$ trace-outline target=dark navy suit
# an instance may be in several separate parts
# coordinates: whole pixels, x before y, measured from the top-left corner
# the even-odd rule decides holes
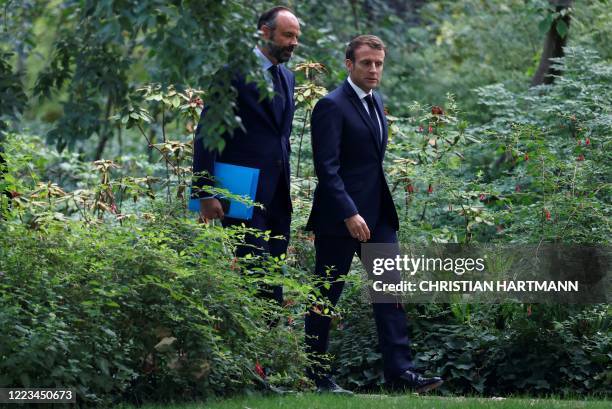
[[[266,253],[277,257],[286,252],[290,230],[291,201],[290,196],[290,166],[289,162],[290,148],[289,140],[295,107],[293,97],[295,83],[294,74],[282,65],[278,65],[280,81],[283,95],[284,105],[280,110],[276,109],[271,98],[263,98],[255,83],[246,81],[244,75],[236,74],[230,85],[237,91],[236,114],[241,118],[243,129],[239,128],[221,135],[225,141],[225,147],[221,153],[205,149],[201,129],[206,126],[206,113],[209,107],[203,110],[197,130],[194,148],[193,168],[194,174],[205,171],[214,177],[214,165],[216,161],[260,169],[255,201],[264,205],[265,209],[255,208],[252,220],[246,221],[226,217],[222,222],[224,226],[239,225],[244,223],[249,227],[271,231],[272,236],[282,235],[285,240],[275,239],[268,241],[250,235],[246,237],[246,246],[241,246],[237,251],[237,256],[241,257],[247,253],[262,254]],[[197,189],[200,187],[214,184],[212,179],[205,177],[196,177],[193,182],[192,197],[206,197],[210,195]],[[282,287],[273,287],[271,297],[282,302]]]
[[[316,255],[315,274],[331,283],[330,289],[320,286],[321,293],[335,305],[340,297],[344,283],[341,278],[349,271],[354,254],[362,255],[360,241],[351,237],[344,220],[358,213],[364,218],[371,233],[370,242],[383,243],[397,243],[398,217],[383,170],[383,159],[388,137],[388,130],[381,97],[374,92],[374,104],[382,129],[382,139],[374,127],[379,125],[372,120],[354,89],[346,80],[343,84],[318,102],[312,114],[312,144],[314,163],[318,181],[307,229],[314,231]],[[385,375],[386,379],[393,379],[412,367],[405,313],[401,304],[393,303],[372,304],[379,338],[379,346],[384,359]],[[316,360],[327,352],[330,324],[330,318],[311,311],[307,315],[305,325],[307,348]],[[315,369],[314,378],[323,374]],[[326,274],[332,266],[331,274]]]

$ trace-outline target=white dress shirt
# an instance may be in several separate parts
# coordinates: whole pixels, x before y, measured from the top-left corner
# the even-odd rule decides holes
[[[357,94],[368,115],[369,113],[368,105],[364,98],[369,95],[373,95],[372,89],[367,93],[354,83],[349,75],[347,79],[350,85]],[[375,114],[377,119],[381,138],[382,138],[383,132],[381,120],[378,114],[377,110],[375,110]],[[375,101],[374,99],[374,103],[376,103]]]

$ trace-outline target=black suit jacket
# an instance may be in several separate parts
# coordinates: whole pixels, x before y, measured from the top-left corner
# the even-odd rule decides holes
[[[314,194],[313,206],[307,225],[307,229],[322,234],[346,236],[350,235],[343,220],[358,213],[364,218],[370,230],[374,229],[381,215],[387,218],[395,229],[400,230],[397,214],[383,170],[383,162],[388,136],[388,129],[381,97],[374,92],[375,106],[382,124],[383,134],[381,141],[366,110],[349,83],[345,81],[342,85],[317,102],[313,112],[311,123],[313,157],[318,184]]]
[[[289,162],[291,129],[295,109],[293,97],[295,83],[294,74],[283,65],[279,65],[281,79],[284,83],[286,103],[281,123],[276,122],[271,99],[262,97],[255,82],[246,82],[244,75],[236,74],[230,84],[237,90],[236,115],[241,118],[243,129],[238,128],[222,135],[226,144],[222,152],[208,150],[204,146],[201,129],[206,126],[206,115],[207,107],[203,110],[197,130],[194,147],[193,168],[194,173],[205,171],[214,177],[214,165],[215,161],[261,169],[255,200],[265,206],[269,206],[280,178],[284,179],[280,182],[286,184],[289,193],[289,184],[290,166]],[[193,180],[192,197],[206,197],[211,195],[200,191],[199,187],[214,184],[210,178],[198,177]],[[287,197],[288,206],[291,207],[291,198]]]

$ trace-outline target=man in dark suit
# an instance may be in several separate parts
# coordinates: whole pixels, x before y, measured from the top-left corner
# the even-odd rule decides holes
[[[274,91],[273,98],[263,98],[256,83],[247,81],[244,74],[237,73],[230,84],[237,91],[236,114],[241,119],[242,127],[222,134],[226,145],[222,152],[207,149],[201,129],[206,126],[206,113],[209,107],[203,110],[196,134],[194,149],[193,170],[195,175],[205,173],[213,177],[194,177],[192,196],[200,198],[200,215],[203,220],[222,219],[223,226],[239,225],[243,223],[248,227],[271,232],[271,236],[279,236],[283,238],[267,240],[247,234],[245,246],[237,248],[237,256],[241,257],[247,254],[279,256],[286,253],[289,238],[291,214],[289,154],[290,150],[289,141],[295,107],[293,97],[295,83],[294,76],[283,64],[289,60],[298,44],[300,29],[298,20],[290,9],[280,6],[268,10],[259,17],[258,24],[261,40],[254,50],[268,84]],[[236,219],[225,217],[221,202],[201,188],[214,185],[214,165],[216,161],[260,169],[255,201],[264,205],[264,209],[255,207],[251,220]],[[280,304],[283,298],[280,285],[263,288],[262,295],[275,300]]]
[[[320,100],[314,108],[311,125],[313,155],[318,184],[314,194],[314,201],[307,228],[314,231],[316,256],[315,274],[329,285],[319,285],[320,292],[333,306],[338,302],[344,283],[341,278],[348,273],[354,254],[361,256],[361,243],[397,243],[398,217],[383,170],[383,161],[388,135],[388,129],[381,97],[372,90],[380,84],[386,50],[384,44],[377,36],[365,35],[354,38],[347,47],[345,64],[349,73],[347,80],[339,87]],[[422,392],[438,387],[443,381],[439,378],[424,378],[413,371],[405,313],[400,303],[372,303],[379,339],[379,346],[383,356],[386,381],[395,386],[408,387]],[[307,349],[315,362],[321,362],[327,350],[331,318],[312,308],[307,315],[305,325]],[[309,370],[309,375],[316,383],[319,391],[350,393],[337,385],[322,365],[314,364]]]

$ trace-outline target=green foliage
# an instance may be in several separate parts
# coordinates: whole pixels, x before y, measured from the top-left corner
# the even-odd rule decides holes
[[[256,61],[250,52],[256,41],[255,24],[258,14],[273,4],[268,2],[214,1],[171,1],[148,0],[135,3],[113,0],[91,2],[71,1],[48,2],[30,0],[21,2],[5,1],[1,51],[15,53],[11,63],[32,88],[30,117],[41,117],[53,122],[47,138],[58,146],[85,150],[90,157],[100,158],[106,143],[122,137],[110,118],[129,103],[140,83],[155,83],[205,89],[215,101],[208,120],[213,147],[222,148],[222,141],[216,137],[223,131],[241,126],[232,110],[235,96],[227,87],[234,72],[226,68],[237,62],[252,76]],[[329,70],[329,76],[320,80],[318,85],[334,86],[344,79],[344,45],[355,35],[367,32],[379,35],[388,45],[388,53],[383,90],[394,115],[406,115],[412,100],[427,104],[441,104],[448,91],[457,96],[470,120],[483,119],[473,88],[502,82],[512,92],[523,89],[536,68],[544,38],[539,26],[547,29],[555,14],[547,0],[482,2],[478,0],[461,1],[436,0],[405,2],[310,2],[298,5],[291,2],[302,22],[301,46],[290,65],[311,61],[321,61]],[[576,44],[598,50],[605,60],[610,57],[607,45],[610,29],[609,1],[584,2],[579,0],[572,9],[568,38]],[[84,141],[98,137],[98,146]],[[50,101],[50,105],[40,106],[41,99]],[[153,116],[161,115],[161,111],[152,111]]]
[[[578,48],[567,48],[565,58],[556,64],[563,73],[551,87],[543,87],[520,93],[510,93],[502,87],[486,87],[478,90],[481,96],[481,103],[496,115],[493,120],[475,129],[477,133],[489,135],[492,143],[489,152],[494,152],[502,158],[484,168],[497,198],[507,198],[502,202],[506,209],[499,212],[502,225],[512,241],[534,241],[542,239],[570,243],[608,243],[610,236],[610,226],[601,220],[608,220],[610,211],[609,148],[611,141],[609,131],[612,121],[607,113],[612,105],[612,70],[595,52]]]
[[[250,274],[253,258],[234,259],[235,248],[247,233],[270,236],[243,228],[224,229],[219,226],[198,224],[186,216],[184,163],[191,144],[167,140],[155,146],[164,162],[152,167],[144,158],[123,157],[119,163],[101,159],[89,165],[80,161],[77,154],[39,148],[39,139],[10,133],[7,143],[6,177],[0,181],[0,190],[10,192],[11,200],[2,195],[0,254],[0,330],[8,336],[0,345],[0,386],[48,386],[73,385],[84,402],[108,404],[112,400],[125,399],[133,401],[192,399],[252,389],[257,377],[253,370],[257,361],[275,372],[272,382],[293,387],[301,381],[306,359],[302,351],[303,336],[295,328],[295,316],[300,316],[312,287],[303,273],[291,268],[286,259],[260,260],[267,274]],[[198,105],[188,93],[145,87],[144,99],[166,104],[165,109],[184,114],[184,120],[192,120]],[[282,285],[293,304],[284,309],[257,296],[260,286],[272,283]],[[147,115],[135,117],[128,112],[128,123],[143,130],[154,125]],[[65,187],[44,179],[44,175],[65,182]],[[144,106],[134,106],[138,112],[146,112]]]
[[[149,220],[122,226],[64,221],[47,221],[34,230],[23,223],[3,223],[0,244],[0,304],[0,327],[4,335],[0,348],[0,386],[45,387],[74,386],[83,400],[101,402],[120,395],[135,400],[167,400],[179,396],[201,398],[251,387],[253,378],[252,368],[258,359],[286,376],[281,382],[293,382],[301,377],[301,369],[304,362],[300,351],[301,337],[291,326],[285,325],[286,313],[255,295],[262,278],[240,273],[240,266],[230,255],[242,232],[191,223],[176,218],[160,208],[150,212]],[[270,330],[265,323],[277,314],[282,323]],[[287,281],[282,275],[268,274],[267,280]],[[296,295],[296,286],[287,285]],[[272,361],[267,357],[275,350]]]
[[[431,374],[442,376],[446,381],[442,388],[443,393],[464,394],[481,394],[497,396],[512,394],[546,395],[553,394],[570,397],[576,394],[608,394],[612,375],[609,364],[612,353],[612,341],[610,329],[612,313],[608,305],[583,306],[564,306],[508,304],[496,305],[451,305],[431,304],[422,306],[411,304],[407,306],[416,369]],[[377,337],[370,305],[358,297],[343,297],[339,306],[347,313],[337,326],[331,337],[339,381],[348,386],[364,390],[372,390],[383,384],[382,357],[376,347]],[[458,307],[464,312],[459,314]]]
[[[63,114],[48,135],[48,141],[57,145],[60,150],[66,147],[73,149],[85,146],[84,141],[95,135],[101,139],[98,151],[103,150],[105,144],[117,131],[112,126],[110,118],[128,102],[128,97],[134,93],[136,82],[159,82],[165,84],[187,84],[196,82],[201,85],[210,86],[210,92],[216,96],[216,84],[228,84],[233,72],[223,68],[240,54],[241,62],[247,67],[254,66],[255,57],[249,52],[253,46],[253,36],[247,33],[255,33],[256,11],[235,1],[213,1],[203,2],[181,1],[167,2],[151,0],[134,3],[112,0],[92,2],[64,1],[51,5],[44,2],[28,2],[29,13],[6,6],[4,19],[22,23],[25,29],[12,24],[6,34],[8,50],[19,49],[25,58],[31,50],[20,48],[19,36],[26,36],[31,42],[41,38],[34,28],[34,23],[41,21],[54,28],[45,32],[46,39],[52,39],[51,49],[44,52],[49,55],[41,71],[28,73],[35,81],[33,97],[58,99],[54,92],[58,92]],[[218,130],[223,126],[232,129],[239,125],[231,109],[234,97],[224,89],[219,95],[220,106],[225,107],[210,115],[210,122]]]
[[[470,126],[464,121],[453,98],[449,98],[443,108],[413,104],[408,118],[391,118],[393,135],[388,150],[390,180],[402,219],[401,240],[405,242],[471,242],[504,241],[530,243],[544,241],[570,243],[608,243],[611,231],[608,221],[610,212],[609,153],[611,121],[609,116],[612,75],[609,67],[593,51],[568,47],[566,57],[556,63],[564,75],[553,85],[516,93],[510,91],[502,85],[494,85],[477,89],[483,109],[492,119],[480,125]]]
[[[1,53],[0,49],[0,139],[3,133],[8,127],[5,121],[10,118],[15,118],[19,116],[27,106],[27,99],[21,81],[21,75],[13,73],[10,65],[8,61],[11,55],[10,53]]]
[[[609,60],[612,56],[611,48],[605,46],[601,39],[609,37],[612,30],[612,12],[610,8],[611,4],[610,0],[589,1],[583,0],[579,0],[575,2],[575,6],[572,11],[572,16],[569,40],[576,46],[580,46],[594,50],[605,60]]]
[[[5,153],[0,159],[0,215],[0,332],[0,386],[77,386],[80,398],[92,402],[192,399],[252,389],[254,362],[274,369],[273,383],[303,388],[302,313],[313,294],[310,276],[314,262],[313,238],[303,231],[315,186],[309,139],[310,112],[318,99],[345,78],[344,44],[355,35],[368,32],[382,36],[389,49],[382,88],[389,111],[390,135],[386,166],[401,220],[401,242],[552,242],[609,244],[611,91],[609,1],[575,2],[567,33],[566,58],[555,62],[561,74],[552,85],[525,90],[537,64],[544,34],[555,16],[547,1],[312,2],[293,4],[303,23],[301,45],[291,63],[299,81],[292,147],[293,232],[287,259],[264,262],[273,273],[265,277],[242,273],[249,263],[233,259],[233,249],[245,232],[195,224],[184,210],[193,135],[203,103],[210,105],[206,131],[212,148],[223,149],[219,135],[241,124],[233,112],[235,93],[229,86],[237,61],[250,79],[259,80],[253,53],[256,16],[272,3],[228,1],[43,1],[1,2],[0,87],[0,120]],[[500,305],[408,305],[418,369],[447,378],[445,393],[540,394],[610,393],[610,310],[608,306]],[[382,384],[382,366],[369,305],[361,300],[357,266],[333,321],[332,350],[341,383],[368,390]],[[255,293],[262,282],[283,283],[289,304],[282,308],[263,302]],[[45,145],[37,133],[45,134],[63,153]],[[280,325],[269,330],[268,321],[280,319]]]
[[[419,11],[420,24],[409,28],[390,49],[388,68],[383,87],[391,99],[394,114],[406,114],[410,100],[440,105],[448,91],[457,96],[471,121],[481,118],[472,89],[487,84],[502,82],[514,91],[523,88],[531,73],[531,66],[535,70],[534,56],[541,47],[544,37],[539,34],[537,26],[539,15],[536,5],[541,2],[507,1],[483,4],[480,0],[468,1],[442,1],[426,2]]]

